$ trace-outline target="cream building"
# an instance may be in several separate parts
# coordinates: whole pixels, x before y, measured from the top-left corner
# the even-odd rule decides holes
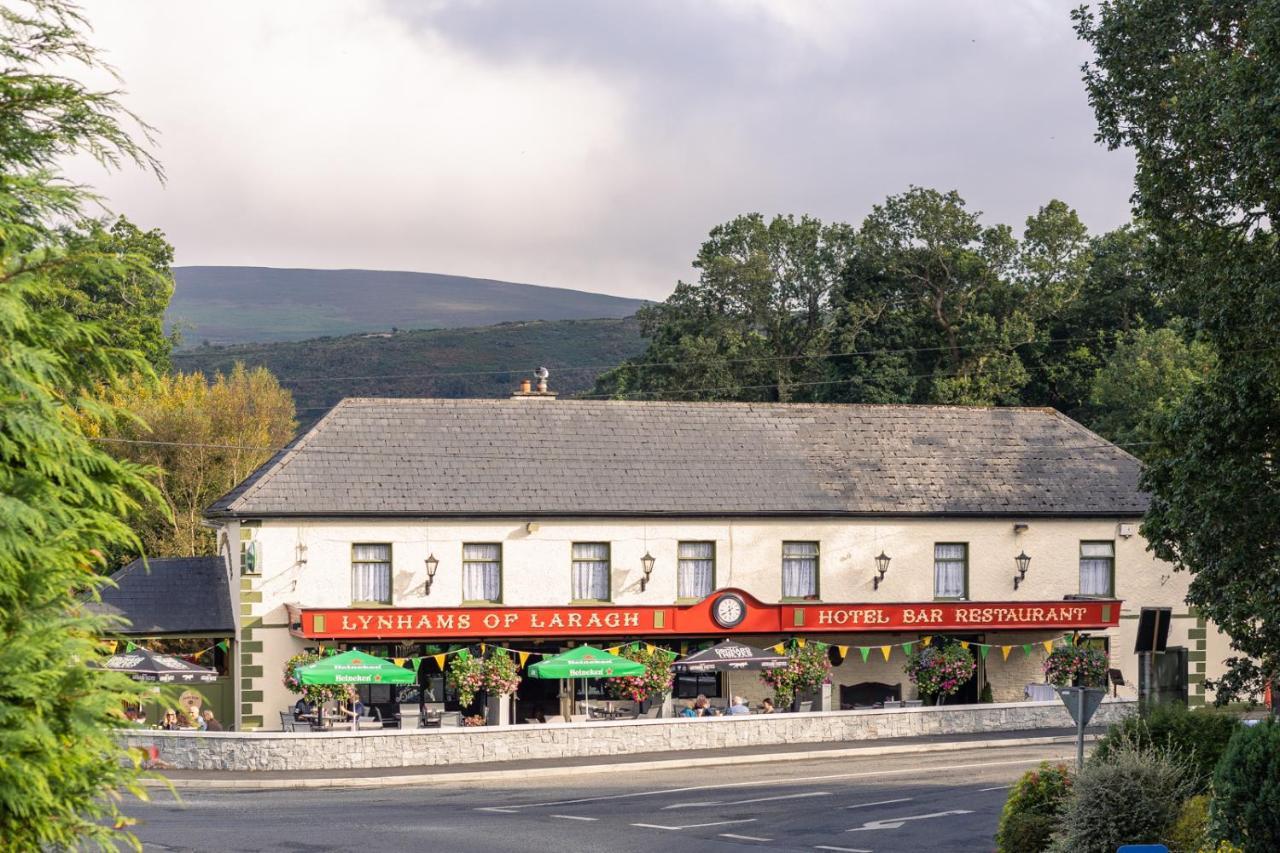
[[[763,647],[792,637],[828,643],[845,652],[832,677],[832,703],[853,704],[889,687],[901,698],[913,697],[901,645],[932,637],[955,638],[982,652],[977,675],[961,697],[975,702],[984,683],[997,701],[1015,701],[1043,677],[1044,642],[1076,634],[1106,647],[1131,696],[1138,678],[1133,636],[1140,607],[1172,607],[1170,646],[1186,649],[1192,702],[1204,702],[1203,680],[1220,666],[1222,643],[1207,673],[1209,629],[1184,603],[1187,578],[1150,556],[1137,528],[1147,500],[1137,487],[1137,461],[1052,409],[571,401],[533,393],[506,400],[348,399],[209,510],[238,592],[238,726],[271,728],[295,698],[280,683],[284,661],[308,647],[355,647],[390,657],[422,656],[478,642],[541,653],[584,642],[607,646],[634,639],[684,651],[729,636]],[[769,695],[755,674],[736,674],[680,682],[680,693]],[[556,712],[558,685],[524,680],[516,716]],[[374,688],[368,700],[394,705],[391,688]],[[425,665],[421,680],[440,689],[438,671]]]

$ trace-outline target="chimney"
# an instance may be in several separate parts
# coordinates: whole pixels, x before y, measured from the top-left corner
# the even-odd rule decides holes
[[[532,380],[527,378],[521,380],[520,388],[511,395],[513,399],[529,398],[556,399],[556,394],[548,390],[547,380],[550,372],[544,367],[539,367],[534,374],[537,380],[536,389]]]

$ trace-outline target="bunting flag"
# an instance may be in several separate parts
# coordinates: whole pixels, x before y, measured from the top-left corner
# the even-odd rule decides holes
[[[657,647],[652,644],[645,644],[645,649],[647,653],[652,654],[656,653]]]
[[[1012,646],[1008,645],[1001,645],[1001,649],[1004,661],[1008,661],[1007,660],[1012,649]]]
[[[890,659],[891,652],[892,646],[886,645],[879,648],[886,662]]]
[[[227,640],[223,640],[218,642],[214,647],[224,652],[227,652],[229,648],[229,644]]]
[[[785,653],[785,644],[781,642],[770,648],[774,651],[779,654]],[[865,660],[865,654],[864,657]]]
[[[412,658],[413,670],[416,674],[419,672],[424,659],[422,658]]]
[[[118,641],[111,641],[104,644],[108,650],[109,654],[115,654],[119,645]]]
[[[849,646],[845,645],[842,645],[837,647],[842,660],[848,656]]]
[[[620,646],[613,646],[615,647],[605,648],[604,651],[610,654],[617,655],[620,649]]]
[[[968,650],[970,646],[970,641],[960,641],[960,645],[963,649]]]
[[[132,642],[127,640],[125,649],[126,653],[134,651],[138,647]]]
[[[524,651],[517,652],[519,660],[519,667],[524,668],[529,657],[531,653]]]
[[[985,661],[989,653],[991,646],[988,644],[980,644],[979,647],[981,658]]]
[[[1032,652],[1032,647],[1029,643],[1027,644],[1022,644],[1021,648],[1026,656],[1030,656]]]
[[[433,658],[437,665],[440,670],[443,671],[445,666],[446,653],[439,653],[441,654],[434,655]]]
[[[687,655],[688,647],[688,642],[682,641],[679,647],[679,652],[681,656]]]
[[[481,656],[485,654],[487,649],[487,644],[481,643],[479,647]]]
[[[404,663],[405,663],[406,659],[402,657],[398,658],[393,658],[393,663],[398,667],[403,667]]]
[[[803,648],[806,646],[806,640],[804,637],[796,638],[796,643],[798,647]]]
[[[909,656],[912,652],[912,649],[915,643],[909,642],[902,644],[902,646],[905,654]]]
[[[1054,640],[1047,640],[1042,643],[1047,653],[1051,653],[1053,649]]]
[[[930,646],[933,638],[930,634],[921,638],[921,642],[923,646]]]
[[[859,647],[861,658],[864,663],[867,661],[870,651],[870,647]]]

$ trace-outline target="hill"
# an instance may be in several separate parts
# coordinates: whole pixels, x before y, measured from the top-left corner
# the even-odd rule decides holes
[[[228,372],[238,360],[248,366],[266,366],[293,392],[303,424],[311,422],[345,396],[372,396],[505,397],[540,364],[550,368],[552,389],[567,396],[591,388],[597,375],[608,367],[642,352],[645,346],[634,318],[507,323],[479,328],[408,331],[250,345],[210,346],[180,351],[173,356],[177,371]]]
[[[559,288],[429,273],[362,270],[325,270],[230,266],[188,266],[175,268],[176,289],[166,314],[166,327],[178,324],[188,345],[288,341],[397,328],[455,328],[484,326],[511,321],[630,317],[645,301]]]

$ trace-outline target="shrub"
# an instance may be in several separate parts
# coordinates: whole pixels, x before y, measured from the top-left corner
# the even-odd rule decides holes
[[[1198,794],[1185,801],[1179,814],[1164,840],[1172,853],[1197,853],[1209,846],[1208,838],[1209,796],[1205,794]]]
[[[1023,775],[1013,787],[1002,811],[995,839],[999,853],[1039,853],[1048,849],[1050,840],[1071,789],[1072,776],[1065,764],[1052,765],[1045,761],[1038,768]]]
[[[1232,736],[1239,727],[1237,718],[1227,713],[1208,709],[1190,710],[1178,703],[1172,703],[1145,707],[1141,714],[1112,725],[1108,732],[1098,743],[1091,760],[1105,760],[1118,737],[1133,740],[1142,745],[1152,745],[1173,750],[1189,762],[1196,777],[1198,793],[1207,791],[1209,781],[1218,762]]]
[[[976,661],[968,649],[958,644],[922,646],[915,649],[910,653],[905,670],[911,681],[917,685],[918,693],[927,700],[932,697],[937,697],[940,703],[942,698],[954,694],[972,677],[976,667]]]
[[[1137,739],[1118,737],[1112,743],[1105,760],[1090,762],[1076,777],[1071,796],[1061,816],[1060,827],[1053,849],[1071,853],[1111,853],[1124,844],[1156,843],[1166,836],[1178,817],[1184,800],[1194,793],[1195,781],[1188,763],[1170,749],[1140,743]]]
[[[1211,836],[1239,845],[1247,853],[1272,853],[1280,849],[1280,724],[1267,722],[1250,728],[1238,727],[1218,765],[1214,777],[1210,820]]]
[[[1096,687],[1105,686],[1108,664],[1108,656],[1102,650],[1071,645],[1063,645],[1053,649],[1046,658],[1043,667],[1047,682],[1059,686],[1070,686],[1078,680],[1080,685],[1086,687]]]

